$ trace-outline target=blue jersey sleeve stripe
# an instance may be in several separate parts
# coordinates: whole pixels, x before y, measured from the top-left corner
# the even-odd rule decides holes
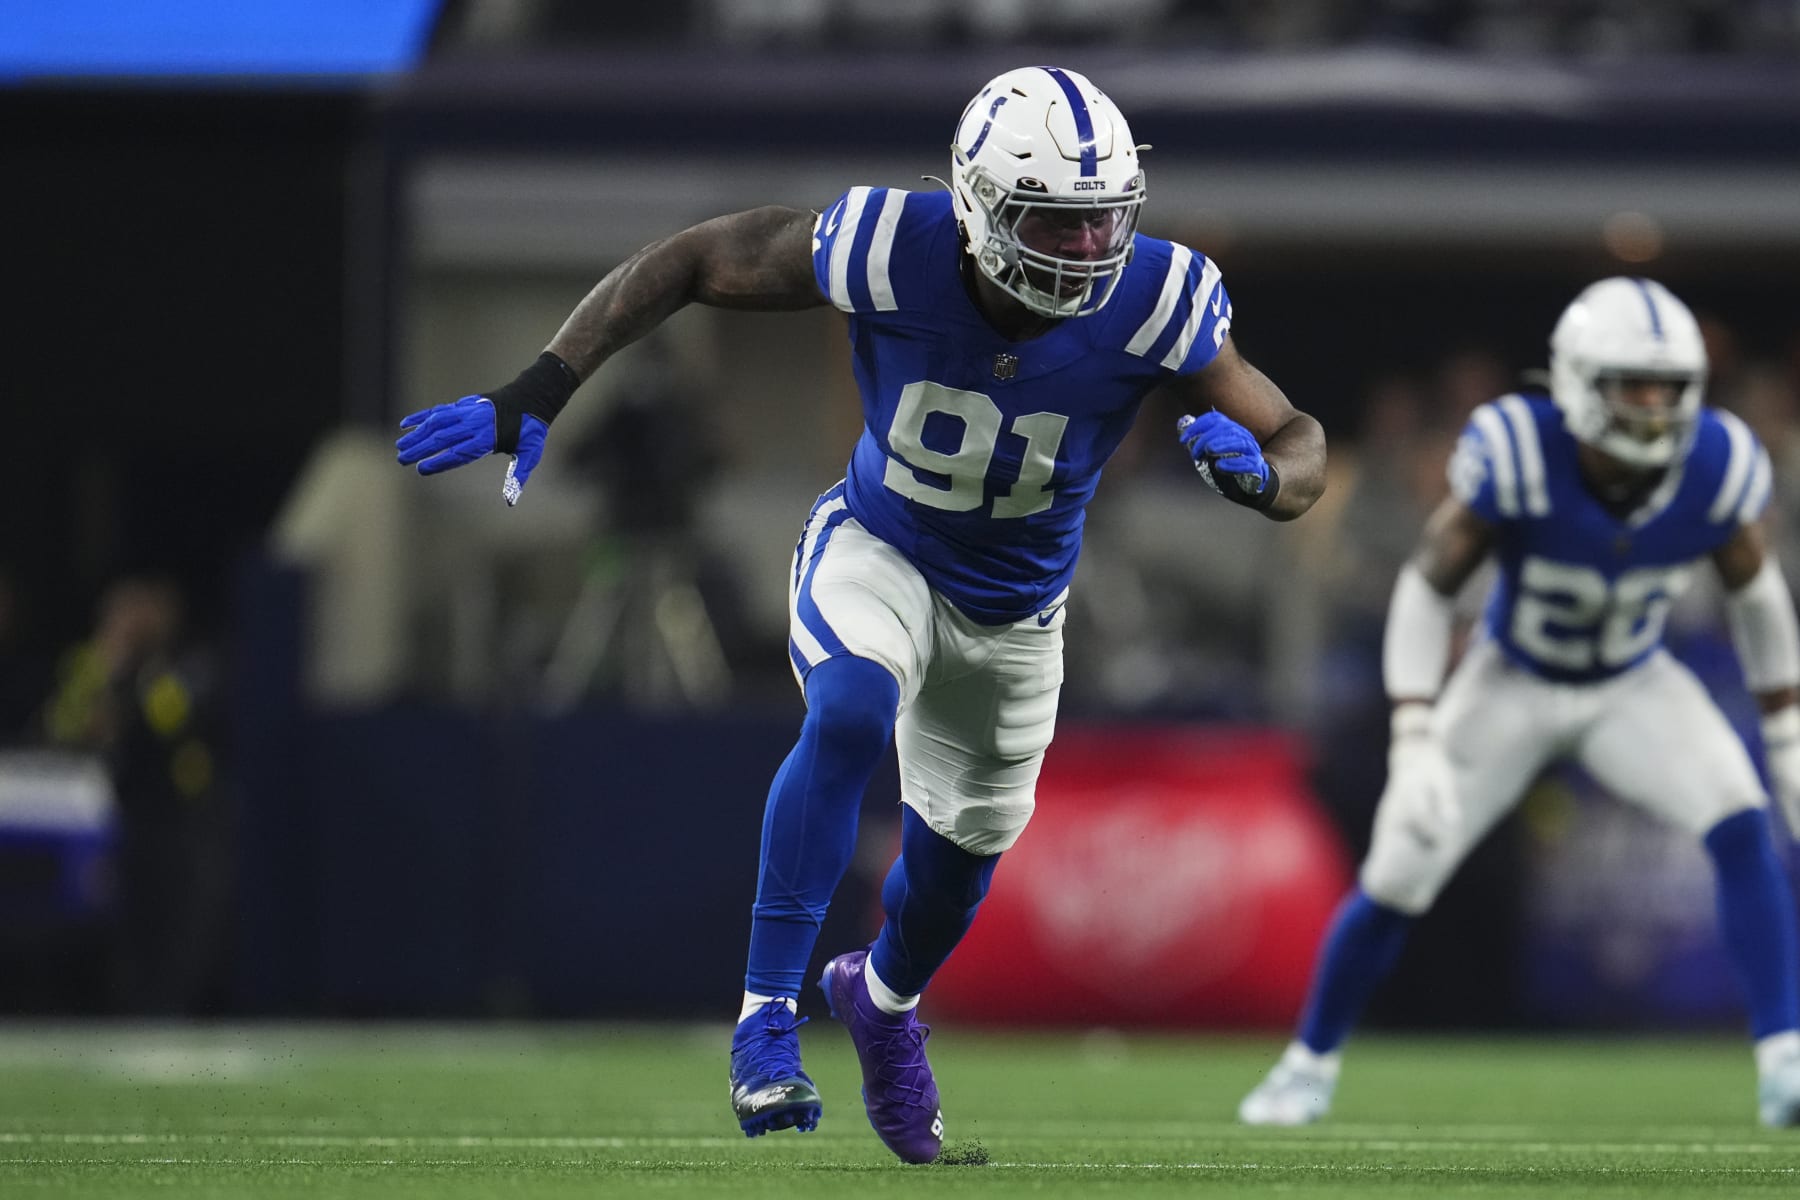
[[[1136,332],[1126,347],[1128,352],[1141,357],[1146,356],[1170,324],[1186,280],[1193,253],[1186,246],[1174,245],[1170,263],[1153,310]]]
[[[1737,510],[1737,522],[1741,525],[1753,524],[1760,518],[1768,502],[1772,486],[1772,467],[1770,457],[1766,449],[1758,446],[1755,466],[1743,502]]]
[[[878,219],[886,198],[887,188],[873,188],[865,199],[860,219],[855,230],[846,230],[843,235],[851,245],[847,278],[847,285],[853,310],[858,313],[866,313],[874,310],[875,306],[871,289],[872,281],[869,269],[871,247],[877,232]]]
[[[872,234],[867,260],[867,280],[872,306],[877,311],[896,311],[899,306],[893,289],[889,271],[890,261],[902,212],[908,193],[899,189],[888,189]]]
[[[1205,256],[1191,251],[1185,271],[1177,281],[1175,298],[1170,315],[1157,332],[1144,357],[1155,361],[1160,365],[1180,339],[1195,303],[1195,294],[1200,285],[1208,261]]]
[[[1519,481],[1506,422],[1492,404],[1483,404],[1474,411],[1470,420],[1479,432],[1488,450],[1488,459],[1495,483],[1495,503],[1500,516],[1515,517],[1520,515]]]
[[[851,188],[847,196],[839,224],[830,234],[834,239],[832,243],[829,282],[829,292],[835,306],[846,312],[856,311],[850,288],[850,267],[853,247],[864,208],[871,189],[865,186]]]
[[[1171,370],[1180,370],[1196,340],[1208,311],[1208,301],[1221,284],[1221,271],[1209,258],[1205,262],[1200,283],[1190,298],[1191,310],[1179,336],[1170,351],[1162,360],[1162,365]]]
[[[1550,511],[1546,466],[1537,424],[1523,398],[1515,394],[1502,398],[1498,403],[1511,428],[1513,443],[1518,454],[1524,493],[1524,506],[1528,516],[1545,517]]]
[[[1729,519],[1742,498],[1742,492],[1754,466],[1755,440],[1748,428],[1735,414],[1721,410],[1715,414],[1727,434],[1729,446],[1727,465],[1720,488],[1708,513],[1708,519],[1714,523],[1722,523]]]

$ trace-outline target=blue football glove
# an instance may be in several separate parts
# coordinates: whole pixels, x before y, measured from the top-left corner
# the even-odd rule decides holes
[[[1279,487],[1279,478],[1272,465],[1264,458],[1258,441],[1247,428],[1215,410],[1198,416],[1184,415],[1177,422],[1176,433],[1201,476],[1211,488],[1228,499],[1254,509],[1265,509],[1272,505]]]
[[[566,404],[579,382],[572,369],[547,351],[514,381],[488,394],[468,396],[412,414],[401,420],[402,435],[396,443],[398,461],[403,465],[416,465],[420,475],[431,475],[464,465],[495,452],[511,456],[501,492],[508,506],[517,504],[524,486],[541,459],[550,423]]]

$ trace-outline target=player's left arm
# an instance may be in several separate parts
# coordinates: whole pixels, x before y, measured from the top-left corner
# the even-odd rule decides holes
[[[1750,690],[1754,693],[1762,714],[1762,728],[1772,785],[1787,817],[1790,832],[1800,836],[1800,622],[1796,618],[1793,600],[1777,557],[1768,550],[1764,527],[1759,521],[1745,524],[1711,556],[1727,591],[1726,608],[1733,643]]]
[[[1318,420],[1294,407],[1277,385],[1241,355],[1228,335],[1211,362],[1188,379],[1182,401],[1202,415],[1183,418],[1177,432],[1198,468],[1211,485],[1229,499],[1259,510],[1274,520],[1290,520],[1307,511],[1325,491],[1326,440]]]

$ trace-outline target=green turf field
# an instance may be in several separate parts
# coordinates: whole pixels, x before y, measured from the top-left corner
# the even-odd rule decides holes
[[[816,1020],[802,1031],[827,1107],[819,1132],[742,1139],[727,1113],[723,1027],[264,1027],[182,1030],[80,1025],[0,1030],[0,1197],[618,1197],[1078,1196],[1199,1193],[1208,1196],[1665,1196],[1800,1195],[1800,1130],[1783,1136],[1756,1126],[1748,1048],[1733,1040],[1426,1041],[1365,1038],[1353,1048],[1333,1120],[1303,1132],[1240,1129],[1229,1114],[1279,1048],[1275,1041],[1104,1035],[1053,1038],[944,1027],[932,1040],[951,1142],[978,1139],[991,1161],[985,1166],[902,1167],[876,1141],[860,1110],[855,1063],[837,1026]]]

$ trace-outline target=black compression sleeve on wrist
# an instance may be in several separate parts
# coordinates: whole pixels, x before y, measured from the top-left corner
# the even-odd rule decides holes
[[[496,408],[496,450],[505,453],[516,452],[522,415],[530,414],[550,424],[566,405],[581,381],[572,368],[555,354],[545,351],[510,383],[486,395]]]
[[[1269,476],[1261,492],[1253,493],[1246,490],[1233,481],[1223,490],[1223,494],[1232,501],[1257,511],[1265,511],[1274,504],[1280,488],[1280,477],[1274,464],[1265,459],[1265,463]]]
[[[561,412],[581,382],[572,368],[555,354],[545,351],[503,390],[507,392],[507,399],[518,404],[523,411],[539,417],[548,424]]]

